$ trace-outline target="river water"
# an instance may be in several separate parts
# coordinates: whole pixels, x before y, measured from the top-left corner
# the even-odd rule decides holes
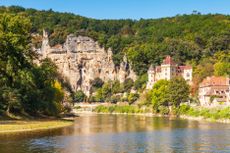
[[[76,118],[75,123],[73,126],[65,128],[40,132],[27,132],[19,134],[0,135],[0,153],[155,153],[178,153],[195,152],[208,153],[212,152],[215,153],[230,152],[230,124],[214,123],[199,121],[194,121],[175,119],[156,117],[135,116],[129,115],[86,115]]]

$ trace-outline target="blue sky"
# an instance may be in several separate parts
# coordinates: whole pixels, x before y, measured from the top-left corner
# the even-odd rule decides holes
[[[11,5],[17,5],[22,6],[27,8],[44,9],[46,10],[51,8],[55,11],[64,12],[69,12],[88,17],[99,19],[114,19],[129,18],[133,19],[148,18],[156,18],[174,16],[178,14],[190,14],[194,10],[198,10],[196,11],[203,13],[201,14],[213,13],[230,14],[230,0],[0,0],[0,5],[10,6]]]

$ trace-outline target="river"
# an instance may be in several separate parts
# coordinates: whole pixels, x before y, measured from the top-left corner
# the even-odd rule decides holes
[[[73,126],[54,130],[39,132],[27,132],[18,134],[0,135],[0,153],[152,153],[156,152],[163,153],[204,152],[206,153],[213,152],[219,153],[224,152],[230,152],[230,124],[213,123],[202,121],[195,121],[176,119],[157,117],[151,117],[127,115],[83,115],[76,118]]]

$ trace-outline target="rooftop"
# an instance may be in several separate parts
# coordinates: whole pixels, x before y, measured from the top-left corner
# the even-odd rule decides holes
[[[200,85],[201,87],[206,86],[215,86],[213,85],[218,86],[229,86],[229,78],[225,77],[222,77],[213,76],[209,77],[206,77],[208,78],[204,79]]]
[[[167,65],[175,65],[175,63],[172,58],[171,56],[166,56],[166,58],[164,59],[162,64]]]

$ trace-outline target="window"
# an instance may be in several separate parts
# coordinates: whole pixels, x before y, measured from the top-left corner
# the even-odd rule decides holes
[[[188,73],[187,72],[186,77],[190,77],[190,73]]]

